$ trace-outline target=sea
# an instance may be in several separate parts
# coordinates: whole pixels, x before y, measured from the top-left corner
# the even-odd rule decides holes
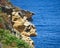
[[[34,42],[35,46],[35,48],[60,48],[60,0],[10,0],[12,3],[14,5],[25,10],[27,10],[34,13],[36,15],[33,15],[32,19],[33,19],[32,23],[36,26],[37,34],[37,36],[35,37],[31,37]]]

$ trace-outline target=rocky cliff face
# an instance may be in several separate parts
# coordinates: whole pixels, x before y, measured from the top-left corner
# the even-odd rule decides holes
[[[14,35],[18,38],[20,38],[26,42],[31,46],[34,48],[34,43],[32,39],[29,37],[33,36],[32,37],[37,35],[35,26],[30,22],[30,21],[32,17],[33,14],[34,16],[34,13],[31,13],[31,12],[20,9],[10,4],[8,4],[4,6],[4,4],[0,3],[1,7],[0,5],[0,17],[2,20],[2,22],[0,22],[0,28],[6,29],[10,30],[12,35]],[[4,1],[3,3],[5,3]],[[9,3],[9,2],[8,1],[8,3]]]

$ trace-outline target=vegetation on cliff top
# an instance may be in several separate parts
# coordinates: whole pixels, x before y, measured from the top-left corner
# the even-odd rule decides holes
[[[0,29],[0,43],[4,44],[3,45],[3,48],[31,48],[27,43],[22,40],[17,38],[13,35],[11,34],[9,30],[6,30]]]

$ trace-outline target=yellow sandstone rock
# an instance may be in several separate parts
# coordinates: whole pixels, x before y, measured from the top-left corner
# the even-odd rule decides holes
[[[12,27],[14,29],[15,32],[11,33],[14,34],[17,38],[20,38],[20,34],[22,36],[22,39],[26,42],[31,46],[34,48],[34,43],[33,40],[30,38],[30,36],[36,36],[37,35],[35,26],[32,23],[27,20],[28,19],[32,17],[33,13],[29,12],[30,11],[20,10],[19,9],[17,11],[13,11],[11,15],[8,15],[7,13],[5,15],[2,15],[5,21],[7,23],[7,27],[9,25],[9,26],[12,26]],[[0,25],[0,27],[3,27]],[[15,10],[15,9],[14,9]],[[14,33],[15,33],[15,34]]]
[[[36,29],[34,25],[26,19],[28,18],[26,17],[30,18],[28,17],[32,15],[30,15],[31,13],[30,12],[26,12],[25,15],[27,15],[22,18],[18,13],[19,12],[12,12],[12,22],[14,22],[13,27],[15,29],[20,32],[21,35],[23,40],[28,43],[28,44],[34,48],[34,43],[32,39],[31,40],[30,36],[36,36],[37,34],[36,33]]]

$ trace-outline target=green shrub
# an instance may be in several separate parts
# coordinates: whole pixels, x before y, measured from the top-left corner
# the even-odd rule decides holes
[[[2,8],[0,6],[0,12],[2,12]]]
[[[28,45],[30,44],[28,44],[21,39],[16,38],[15,36],[10,33],[10,31],[6,30],[0,29],[0,41],[4,44],[8,45],[13,46],[12,44],[14,43],[14,46],[18,48],[32,48]]]
[[[2,22],[2,18],[0,16],[0,22]]]

